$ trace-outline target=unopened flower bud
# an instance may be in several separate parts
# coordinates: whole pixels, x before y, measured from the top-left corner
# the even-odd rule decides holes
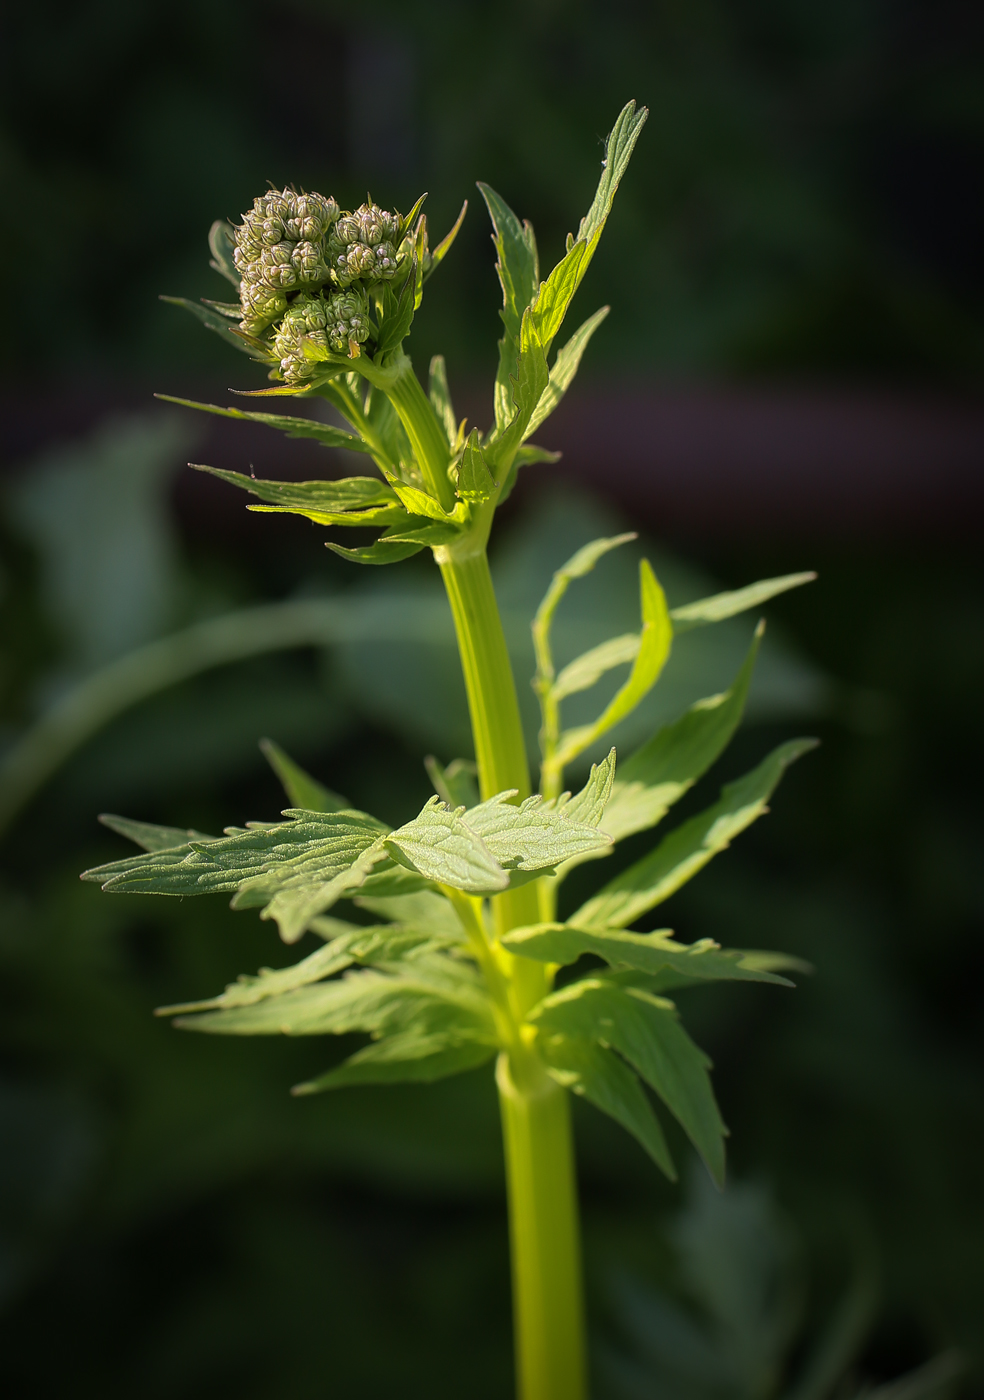
[[[334,294],[328,301],[329,312],[327,328],[332,348],[337,352],[351,354],[353,342],[359,346],[368,340],[370,333],[369,308],[368,300],[363,292],[354,289]]]
[[[244,281],[240,289],[240,300],[243,311],[242,328],[248,334],[256,336],[260,334],[287,309],[287,300],[283,292],[272,289],[262,284],[255,284]]]

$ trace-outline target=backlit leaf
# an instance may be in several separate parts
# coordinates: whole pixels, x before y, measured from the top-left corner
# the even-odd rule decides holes
[[[357,434],[310,419],[294,416],[247,411],[198,402],[163,394],[155,394],[158,399],[207,413],[239,421],[254,422],[282,431],[290,438],[301,439],[312,439],[327,447],[340,448],[365,453],[372,451]],[[199,467],[198,470],[211,470],[217,475],[223,474],[214,469]],[[231,477],[238,477],[239,473],[226,473]]]
[[[292,807],[314,812],[335,812],[352,809],[352,805],[348,800],[324,786],[299,767],[281,747],[269,739],[262,739],[259,747],[282,784]]]
[[[348,1086],[405,1082],[429,1083],[476,1068],[485,1063],[496,1053],[497,1047],[485,1040],[464,1038],[450,1033],[423,1034],[410,1030],[386,1037],[356,1053],[337,1068],[317,1078],[294,1087],[292,1094],[305,1095]]]
[[[739,590],[722,593],[673,609],[670,615],[676,632],[681,633],[695,627],[718,622],[759,606],[766,601],[784,592],[815,580],[817,576],[815,572],[803,572],[760,581]]]

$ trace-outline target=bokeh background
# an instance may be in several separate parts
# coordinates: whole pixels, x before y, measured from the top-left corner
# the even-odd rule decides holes
[[[588,1108],[577,1117],[597,1394],[682,1400],[843,1400],[930,1364],[894,1400],[981,1387],[979,1331],[984,1309],[981,771],[984,593],[979,547],[984,418],[982,14],[971,4],[784,0],[526,0],[496,4],[222,0],[64,1],[9,10],[2,20],[2,253],[2,725],[7,757],[0,894],[0,1375],[8,1396],[505,1397],[510,1387],[508,1268],[498,1122],[489,1076],[292,1102],[286,1089],[351,1050],[351,1045],[186,1038],[151,1016],[154,1005],[216,992],[239,972],[287,959],[266,924],[213,903],[107,899],[76,874],[122,849],[93,819],[101,809],[203,830],[276,814],[283,801],[256,745],[267,734],[356,803],[400,823],[427,797],[421,755],[468,752],[463,700],[445,608],[425,560],[365,573],[330,556],[314,526],[252,514],[187,459],[286,477],[348,472],[342,455],[156,404],[153,390],[228,403],[227,386],[257,387],[256,369],[157,295],[223,296],[204,243],[212,219],[238,215],[270,180],[407,208],[424,188],[437,236],[473,201],[457,246],[429,287],[409,345],[419,369],[440,348],[460,410],[486,424],[499,300],[478,177],[534,222],[548,267],[591,199],[607,130],[630,95],[652,112],[583,292],[580,315],[612,303],[568,401],[539,436],[565,458],[528,471],[502,519],[494,564],[522,689],[531,665],[526,623],[553,569],[587,539],[631,524],[677,602],[775,573],[816,567],[820,582],[771,604],[769,644],[746,726],[694,804],[789,734],[818,732],[824,745],[788,776],[766,819],[666,909],[680,935],[793,951],[818,969],[795,993],[745,987],[688,998],[687,1023],[715,1059],[734,1184],[720,1199],[696,1175],[671,1188],[629,1140]],[[567,655],[632,624],[634,559],[625,551],[570,597],[560,645]],[[646,725],[727,682],[752,626],[744,619],[679,649]],[[271,651],[261,633],[268,605],[292,608],[298,644]],[[68,695],[78,729],[33,726]]]

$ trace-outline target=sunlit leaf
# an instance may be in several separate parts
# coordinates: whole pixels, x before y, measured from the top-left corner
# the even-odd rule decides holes
[[[735,782],[724,786],[719,802],[672,831],[653,851],[613,879],[571,916],[570,922],[577,927],[595,930],[625,927],[670,896],[731,843],[732,839],[766,812],[768,799],[788,765],[817,744],[814,739],[798,739],[779,746],[754,770]]]
[[[240,421],[254,422],[282,431],[290,438],[315,440],[327,447],[340,448],[365,453],[372,451],[358,434],[313,420],[301,417],[247,411],[189,400],[165,394],[155,394],[158,399],[207,413]],[[227,476],[239,476],[236,472]],[[216,476],[222,474],[216,469]]]
[[[558,352],[550,370],[548,383],[527,426],[526,435],[531,436],[558,406],[578,370],[582,356],[594,332],[609,313],[610,307],[604,306],[585,321]]]
[[[457,439],[458,431],[457,421],[451,399],[447,378],[445,361],[443,355],[435,355],[430,362],[429,373],[429,398],[437,416],[442,425],[449,447],[453,449]]]
[[[681,633],[695,627],[718,622],[759,606],[766,601],[784,592],[815,580],[817,576],[815,572],[802,572],[760,581],[739,590],[722,593],[673,609],[670,615],[676,632]]]
[[[470,1038],[451,1032],[420,1033],[415,1029],[388,1036],[356,1053],[337,1068],[317,1078],[293,1087],[292,1094],[305,1095],[347,1086],[404,1082],[429,1083],[476,1068],[487,1062],[496,1052],[497,1047],[486,1039]]]
[[[655,1091],[684,1128],[718,1185],[724,1185],[724,1127],[715,1101],[708,1073],[710,1062],[681,1027],[672,1003],[634,987],[625,988],[599,979],[586,979],[551,994],[529,1016],[539,1028],[600,1042],[621,1053]]]
[[[98,820],[112,831],[132,841],[147,852],[157,852],[181,847],[187,848],[190,841],[202,843],[222,839],[193,830],[168,827],[133,820],[110,814],[100,814]]]

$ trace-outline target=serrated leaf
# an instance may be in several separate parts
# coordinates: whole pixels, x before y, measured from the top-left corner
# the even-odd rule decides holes
[[[407,516],[402,524],[388,528],[380,538],[380,542],[408,542],[416,545],[434,548],[453,543],[461,537],[462,531],[461,527],[452,523],[441,524],[419,517]]]
[[[419,542],[379,539],[373,545],[355,548],[347,548],[331,541],[326,541],[327,547],[342,557],[361,564],[376,565],[385,565],[398,562],[420,552],[426,546]]]
[[[718,1185],[724,1185],[724,1128],[707,1073],[711,1063],[680,1026],[672,1003],[634,987],[625,988],[599,979],[585,979],[550,995],[530,1013],[530,1020],[547,1032],[552,1031],[598,1041],[618,1051],[656,1092],[687,1133]]]
[[[561,459],[562,453],[528,443],[521,446],[517,451],[514,461],[514,468],[541,463],[555,463]],[[505,488],[500,495],[500,502],[505,499]]]
[[[465,444],[458,469],[456,485],[457,494],[464,500],[475,503],[482,503],[490,499],[495,493],[497,485],[489,468],[482,450],[478,431],[473,429]]]
[[[639,634],[627,634],[604,642],[584,653],[564,667],[551,687],[554,699],[559,700],[591,688],[608,671],[620,665],[633,662],[638,655],[641,643]]]
[[[364,894],[357,895],[354,902],[358,907],[382,918],[428,927],[438,933],[461,941],[465,936],[460,921],[450,902],[444,895],[429,889],[421,889],[415,893],[401,894],[386,897]]]
[[[603,306],[583,323],[574,334],[557,353],[554,364],[550,370],[548,383],[527,426],[526,435],[531,436],[558,406],[578,370],[582,356],[594,332],[608,315],[610,307]]]
[[[206,842],[222,839],[193,830],[168,827],[133,820],[110,814],[100,814],[98,820],[109,829],[135,843],[147,852],[155,852],[188,846],[189,841]]]
[[[759,581],[739,590],[722,593],[673,609],[670,614],[676,632],[681,633],[696,627],[718,622],[759,606],[766,601],[784,592],[815,580],[817,576],[815,572],[802,572]]]
[[[487,1062],[496,1052],[496,1047],[483,1040],[461,1038],[449,1033],[420,1034],[411,1030],[386,1037],[356,1053],[337,1068],[315,1079],[296,1086],[290,1092],[300,1096],[348,1086],[405,1082],[429,1083],[476,1068]]]
[[[233,228],[226,220],[216,220],[211,226],[208,237],[209,247],[212,254],[211,267],[225,277],[238,291],[241,281],[238,271],[235,266],[233,255],[235,245]]]
[[[560,769],[582,752],[633,710],[648,693],[658,678],[669,655],[672,639],[672,630],[664,594],[647,560],[640,560],[640,602],[643,624],[640,636],[640,644],[630,676],[594,724],[579,727],[562,733],[553,764]]]
[[[567,310],[581,280],[581,266],[587,250],[586,242],[578,241],[566,253],[539,288],[531,307],[531,315],[545,353],[549,353],[552,342],[566,315]]]
[[[576,962],[583,954],[592,954],[603,959],[615,968],[630,968],[655,976],[671,970],[689,981],[733,980],[766,982],[791,987],[791,981],[763,968],[760,954],[747,954],[742,950],[725,950],[712,940],[704,939],[690,945],[675,943],[670,930],[641,934],[613,930],[595,931],[577,928],[570,924],[548,923],[519,928],[503,936],[502,941],[513,953],[547,963],[566,965]]]
[[[189,463],[192,468],[214,476],[265,501],[273,502],[277,509],[304,514],[341,515],[351,511],[363,512],[368,508],[387,507],[399,509],[399,504],[394,492],[379,478],[360,477],[300,482],[267,480],[255,478],[236,472],[200,464]]]
[[[398,292],[394,293],[392,305],[387,301],[388,312],[381,319],[377,344],[376,364],[380,363],[390,352],[397,350],[409,333],[416,309],[415,300],[417,281],[418,262],[415,254],[411,259],[407,275]]]
[[[767,802],[787,766],[816,745],[815,739],[799,739],[780,745],[756,768],[737,781],[723,787],[720,801],[672,831],[654,850],[612,880],[570,917],[570,923],[580,928],[595,930],[625,927],[669,897],[767,810]]]
[[[552,1076],[565,1087],[584,1097],[632,1133],[657,1165],[672,1182],[677,1179],[673,1161],[660,1124],[636,1075],[618,1055],[586,1038],[564,1035],[540,1036],[538,1046]]]
[[[616,751],[613,747],[601,763],[592,766],[585,786],[574,796],[564,792],[554,803],[548,803],[568,819],[596,828],[601,824],[613,791],[616,772]]]
[[[452,808],[477,806],[480,800],[477,779],[477,765],[471,760],[455,759],[445,769],[434,756],[430,755],[425,760],[425,768],[438,796]]]
[[[497,893],[508,887],[509,877],[477,833],[464,822],[460,810],[449,809],[434,796],[414,820],[391,833],[387,840],[387,848],[397,860],[431,880],[474,894]]]
[[[388,828],[366,814],[354,811],[320,814],[288,808],[286,822],[246,830],[224,838],[115,862],[86,872],[82,878],[99,881],[108,892],[158,894],[176,896],[217,892],[233,892],[233,908],[262,907],[262,918],[276,918],[284,942],[295,942],[311,918],[329,908],[346,890],[359,887],[376,864],[387,857],[379,841]]]
[[[450,449],[454,449],[458,433],[457,421],[454,411],[447,379],[445,359],[442,355],[435,355],[430,362],[429,371],[429,399],[443,428]]]
[[[486,458],[495,476],[502,464],[510,465],[526,434],[535,409],[549,381],[549,375],[545,355],[530,313],[527,307],[520,328],[519,354],[515,377],[510,380],[511,399],[514,409],[505,427],[495,435],[486,446]]]
[[[261,739],[259,747],[282,784],[292,807],[314,812],[335,812],[352,809],[352,805],[348,800],[324,786],[303,770],[279,745],[268,739]]]
[[[576,797],[568,803],[545,802],[537,793],[517,806],[507,799],[516,795],[512,792],[499,794],[465,813],[464,821],[483,839],[503,868],[526,871],[551,869],[578,851],[601,848],[610,844],[610,837],[597,830],[597,818],[591,821],[579,820],[576,814],[582,809],[587,816],[594,806],[590,797],[581,808]],[[594,773],[589,782],[598,783]]]
[[[371,450],[358,434],[310,419],[294,416],[241,410],[193,401],[165,394],[155,394],[161,400],[207,413],[240,421],[257,423],[282,431],[291,439],[312,439],[329,448],[338,448],[370,454]]]
[[[539,275],[536,245],[532,227],[527,220],[521,223],[513,211],[499,195],[487,184],[478,181],[478,187],[486,204],[493,227],[493,241],[497,254],[496,270],[503,290],[503,308],[501,314],[509,338],[517,342],[524,313],[532,301],[537,288]]]
[[[622,110],[606,142],[606,153],[601,176],[592,204],[579,227],[576,241],[585,240],[587,247],[581,273],[582,278],[593,254],[610,212],[615,194],[626,169],[643,126],[648,116],[648,111],[645,107],[637,109],[634,101],[630,101]]]

